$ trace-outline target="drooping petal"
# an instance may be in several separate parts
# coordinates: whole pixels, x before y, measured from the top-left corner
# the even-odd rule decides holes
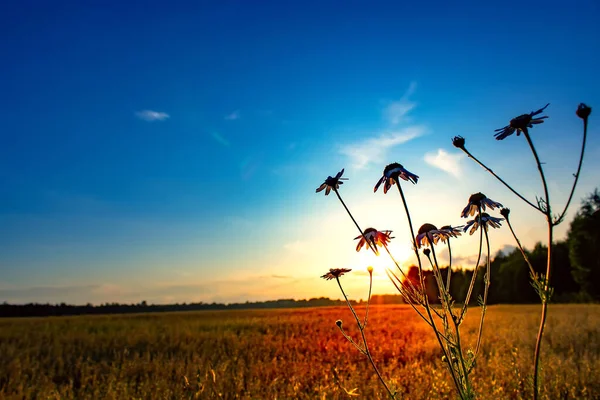
[[[534,112],[532,112],[531,111],[530,116],[534,116],[541,113],[548,107],[550,103],[546,104],[545,106],[538,110]],[[546,118],[548,117],[543,117]]]
[[[386,179],[386,178],[384,175],[383,177],[379,179],[379,180],[375,186],[374,188],[374,192],[378,192],[377,191],[379,187]],[[384,192],[385,194],[385,191]]]

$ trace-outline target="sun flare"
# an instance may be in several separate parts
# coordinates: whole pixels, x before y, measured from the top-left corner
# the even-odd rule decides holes
[[[357,254],[357,268],[367,268],[369,265],[373,267],[375,275],[385,275],[386,268],[397,269],[393,261],[384,248],[379,249],[380,254],[377,256],[370,251],[362,251]],[[398,264],[403,270],[407,270],[411,259],[411,255],[415,255],[408,249],[395,249],[389,249]]]

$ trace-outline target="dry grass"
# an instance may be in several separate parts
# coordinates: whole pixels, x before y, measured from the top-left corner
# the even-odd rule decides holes
[[[0,398],[157,399],[185,398],[318,399],[349,398],[348,391],[364,399],[386,398],[367,361],[341,336],[334,323],[341,317],[348,332],[357,334],[348,308],[318,308],[313,309],[208,312],[0,320]],[[454,398],[452,384],[445,370],[433,335],[407,306],[374,306],[371,312],[367,332],[373,354],[383,374],[399,392],[411,399]],[[543,350],[542,399],[600,398],[600,305],[551,305]],[[484,347],[472,380],[480,398],[499,399],[531,398],[531,366],[540,306],[495,306],[489,308],[484,335]],[[463,329],[468,344],[474,339],[478,310],[472,309]]]

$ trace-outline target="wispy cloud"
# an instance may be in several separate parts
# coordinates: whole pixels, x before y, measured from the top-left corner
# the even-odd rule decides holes
[[[232,112],[224,117],[225,120],[231,121],[240,119],[241,115],[239,110],[236,110]]]
[[[164,112],[160,112],[151,110],[143,110],[135,113],[135,114],[138,118],[142,120],[151,122],[154,121],[163,121],[171,117],[170,116],[170,115]]]
[[[406,122],[406,115],[417,105],[408,99],[414,92],[416,88],[416,83],[412,82],[400,100],[391,102],[386,105],[383,111],[384,116],[388,123],[388,128],[380,131],[379,135],[372,135],[367,139],[353,143],[345,144],[340,147],[340,153],[349,157],[354,168],[359,169],[367,167],[371,163],[382,163],[387,157],[388,151],[397,146],[405,143],[424,134],[425,128],[419,125],[412,125],[402,124],[406,127],[399,127],[398,124]]]
[[[211,131],[211,136],[219,143],[224,146],[227,147],[230,145],[229,141],[223,136],[217,132],[213,131],[212,133]]]
[[[460,177],[462,170],[461,166],[461,162],[463,155],[459,153],[455,154],[451,154],[447,152],[443,149],[439,149],[434,153],[429,153],[425,154],[424,158],[425,162],[450,174],[457,178]]]
[[[387,105],[383,111],[384,116],[390,124],[397,125],[404,120],[406,115],[413,109],[415,108],[416,104],[415,102],[409,100],[409,98],[414,92],[416,88],[416,82],[411,82],[409,87],[400,100],[391,102]]]
[[[368,139],[354,143],[343,145],[340,149],[341,153],[349,157],[352,161],[353,167],[358,169],[366,167],[371,163],[380,163],[385,161],[388,151],[395,146],[405,143],[424,134],[424,128],[419,126],[413,126],[396,131],[382,134],[377,137]]]

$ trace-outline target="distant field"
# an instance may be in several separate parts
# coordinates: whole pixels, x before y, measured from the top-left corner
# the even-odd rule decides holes
[[[191,398],[306,399],[346,399],[352,390],[362,399],[386,398],[367,361],[341,336],[334,321],[342,318],[347,331],[356,334],[349,311],[342,307],[331,308],[227,311],[18,319],[0,319],[0,398],[155,399]],[[453,398],[454,394],[433,335],[408,306],[377,306],[372,308],[367,331],[373,353],[382,373],[400,393],[411,399]],[[600,305],[551,305],[543,351],[543,399],[600,399]],[[539,306],[494,306],[489,308],[482,353],[472,380],[480,398],[497,399],[531,398],[531,362],[538,322]],[[463,329],[467,340],[473,340],[478,310],[472,309]]]

